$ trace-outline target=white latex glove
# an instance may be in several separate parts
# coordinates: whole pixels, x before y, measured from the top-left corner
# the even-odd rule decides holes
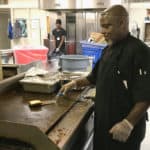
[[[64,94],[65,95],[70,89],[71,91],[71,89],[76,87],[76,81],[72,81],[68,83],[63,86],[60,90],[60,92]]]
[[[59,52],[60,49],[58,48],[56,48],[56,52]]]
[[[128,139],[134,127],[133,126],[127,119],[124,119],[124,120],[120,122],[115,125],[110,129],[109,133],[112,134],[113,139],[116,140],[120,141],[121,142],[126,142]]]

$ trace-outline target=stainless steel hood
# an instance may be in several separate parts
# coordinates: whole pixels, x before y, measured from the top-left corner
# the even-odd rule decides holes
[[[52,10],[56,10],[69,9],[67,10],[76,9],[92,9],[107,8],[110,4],[110,0],[40,0],[40,8],[43,9]]]
[[[75,9],[76,7],[76,0],[40,0],[40,8],[43,9],[55,10],[56,9]]]
[[[94,9],[103,8],[107,8],[109,5],[110,0],[76,0],[76,8],[79,9]]]

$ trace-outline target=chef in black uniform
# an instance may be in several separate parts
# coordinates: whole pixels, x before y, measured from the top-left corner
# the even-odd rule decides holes
[[[62,27],[62,23],[60,19],[57,19],[56,22],[56,28],[52,31],[54,43],[54,48],[56,53],[64,54],[65,52],[65,42],[66,32]]]
[[[95,67],[88,77],[72,81],[62,87],[61,92],[67,93],[66,92],[75,86],[79,87],[91,84],[94,84],[96,87],[95,108],[94,137],[94,150],[140,150],[140,146],[143,139],[145,135],[145,130],[147,114],[146,112],[150,105],[150,48],[146,46],[143,42],[137,39],[130,35],[128,27],[129,23],[128,18],[129,18],[128,13],[124,7],[120,5],[114,5],[108,9],[103,12],[100,21],[102,31],[108,44],[108,45],[103,51],[102,57],[97,63]]]

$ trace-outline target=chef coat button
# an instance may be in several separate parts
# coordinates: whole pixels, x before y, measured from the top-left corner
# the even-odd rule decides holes
[[[142,72],[144,73],[145,76],[147,73],[147,71]]]
[[[117,74],[120,75],[120,71],[118,69]]]

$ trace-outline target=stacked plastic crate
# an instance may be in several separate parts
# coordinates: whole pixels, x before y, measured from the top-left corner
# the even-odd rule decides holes
[[[86,41],[82,41],[81,43],[82,55],[88,56],[93,58],[93,67],[94,67],[96,63],[101,57],[102,52],[103,50],[106,46],[106,44],[102,44],[92,43]]]

